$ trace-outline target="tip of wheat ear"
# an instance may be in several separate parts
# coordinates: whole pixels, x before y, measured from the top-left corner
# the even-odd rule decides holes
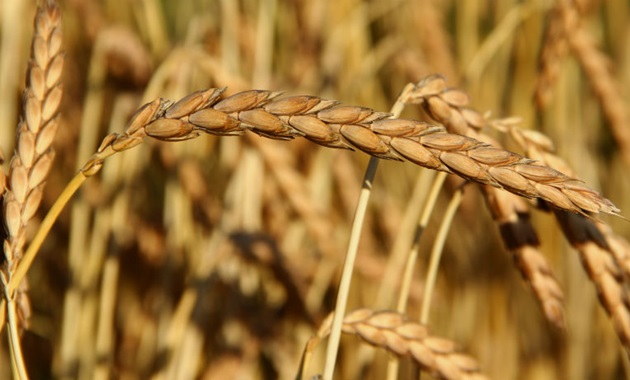
[[[560,209],[582,214],[602,212],[617,215],[620,211],[613,203],[579,181],[540,163],[511,152],[490,146],[471,137],[446,132],[444,128],[411,119],[391,119],[389,114],[363,107],[343,105],[336,101],[326,100],[313,96],[295,96],[278,99],[280,93],[263,90],[249,90],[226,97],[222,97],[224,89],[208,89],[195,92],[176,102],[158,99],[141,107],[133,117],[123,135],[116,134],[106,137],[98,151],[84,167],[84,174],[91,175],[97,172],[100,164],[106,157],[139,144],[142,138],[147,136],[166,141],[179,141],[197,137],[201,133],[220,135],[239,135],[249,130],[264,137],[285,140],[300,136],[327,147],[335,148],[356,149],[379,158],[409,161],[420,166],[457,175],[471,181],[494,186],[525,197],[541,199]]]

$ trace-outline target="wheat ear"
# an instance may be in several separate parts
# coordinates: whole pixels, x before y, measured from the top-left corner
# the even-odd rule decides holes
[[[630,244],[623,238],[615,234],[610,227],[600,221],[596,222],[582,215],[577,215],[554,209],[554,214],[565,236],[571,245],[579,252],[582,264],[598,292],[600,302],[610,317],[616,332],[626,352],[630,356],[630,298],[627,293],[625,284],[630,278]],[[573,171],[566,162],[554,153],[554,146],[551,140],[540,132],[521,129],[514,120],[495,121],[494,126],[503,131],[508,132],[525,151],[526,155],[541,161],[550,166],[568,173]]]
[[[60,81],[64,59],[60,49],[62,40],[59,9],[54,1],[50,1],[38,9],[35,21],[30,64],[27,76],[27,84],[23,99],[23,113],[17,129],[17,144],[16,152],[11,161],[4,203],[4,214],[8,235],[4,242],[4,251],[7,262],[6,275],[9,282],[15,270],[17,262],[21,259],[26,237],[26,226],[37,210],[41,201],[43,184],[52,163],[54,153],[51,146],[58,124],[58,115],[62,92]],[[20,319],[23,323],[28,319],[29,307],[25,297],[18,294]]]
[[[355,334],[370,345],[384,349],[391,353],[400,357],[409,357],[414,361],[425,371],[440,379],[456,380],[473,379],[477,380],[488,379],[485,375],[481,374],[477,361],[471,357],[460,352],[457,348],[457,344],[447,339],[431,335],[426,326],[415,322],[409,321],[404,314],[392,311],[376,311],[368,309],[360,309],[347,314],[343,320],[342,331],[347,334]],[[307,346],[307,354],[314,349],[318,342],[329,334],[332,321],[332,313],[322,324],[315,338]]]
[[[222,89],[209,89],[191,94],[176,103],[161,99],[148,103],[139,110],[123,135],[113,134],[106,137],[97,152],[81,170],[87,177],[97,172],[104,159],[118,152],[139,145],[145,136],[167,141],[179,141],[197,137],[201,133],[224,135],[240,135],[248,129],[264,137],[286,140],[301,136],[324,146],[335,148],[358,149],[375,157],[398,160],[404,159],[421,166],[458,175],[475,182],[492,185],[526,197],[542,199],[559,208],[577,213],[600,212],[618,214],[619,210],[608,200],[576,179],[514,153],[490,146],[473,138],[445,132],[443,128],[410,119],[387,119],[388,114],[361,107],[339,105],[337,101],[325,100],[311,96],[296,96],[275,100],[279,93],[261,90],[245,91],[220,100]]]
[[[504,245],[512,253],[517,267],[532,290],[546,317],[551,323],[561,329],[565,328],[564,306],[564,295],[545,257],[538,248],[540,244],[537,233],[530,220],[529,206],[521,198],[487,185],[481,187],[486,204],[499,228]],[[488,122],[480,113],[468,107],[469,99],[467,94],[460,90],[447,87],[445,79],[439,75],[432,75],[420,81],[417,85],[418,90],[414,93],[419,95],[414,101],[421,104],[430,116],[444,125],[449,131],[463,134],[483,140],[494,146],[500,146],[497,142],[479,132]]]

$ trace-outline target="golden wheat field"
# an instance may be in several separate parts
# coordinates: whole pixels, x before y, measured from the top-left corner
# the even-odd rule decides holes
[[[630,74],[630,3],[625,0],[135,0],[0,1],[0,172],[2,263],[0,270],[0,379],[367,379],[570,379],[630,379]]]

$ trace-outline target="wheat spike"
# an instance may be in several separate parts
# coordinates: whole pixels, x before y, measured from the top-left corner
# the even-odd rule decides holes
[[[524,279],[531,288],[547,318],[552,324],[561,329],[565,328],[564,305],[564,294],[545,257],[538,248],[540,244],[536,230],[530,220],[529,206],[520,198],[491,186],[486,185],[481,187],[486,203],[499,229],[505,246],[513,254],[515,262]],[[432,75],[420,81],[417,85],[416,97],[413,102],[422,104],[425,110],[436,120],[446,126],[447,130],[468,135],[489,143],[493,146],[500,147],[499,143],[478,131],[487,124],[486,119],[478,112],[468,107],[469,99],[465,92],[447,87],[445,79],[439,75]]]
[[[5,253],[9,259],[19,258],[24,244],[24,228],[33,215],[41,200],[42,186],[51,164],[54,155],[51,146],[58,124],[58,113],[62,92],[60,81],[63,64],[63,56],[61,52],[61,36],[59,8],[52,2],[48,2],[45,8],[39,8],[35,21],[35,34],[33,39],[31,64],[27,76],[28,83],[23,98],[23,116],[18,126],[16,153],[11,161],[5,201],[5,218],[9,230],[8,249],[5,246]]]
[[[579,215],[555,211],[557,219],[571,245],[579,252],[582,263],[597,291],[600,302],[608,314],[615,330],[627,354],[630,355],[630,299],[624,285],[624,274],[620,268],[606,238],[596,226],[589,220]]]
[[[11,161],[4,203],[4,214],[8,235],[4,243],[4,251],[7,262],[7,270],[9,278],[15,268],[15,264],[20,260],[25,242],[25,227],[36,211],[41,201],[44,182],[52,163],[54,155],[51,145],[58,126],[58,115],[62,94],[60,82],[64,59],[61,49],[62,40],[60,22],[60,11],[55,2],[49,1],[43,6],[38,8],[34,25],[34,33],[31,50],[31,59],[27,77],[27,83],[22,102],[23,107],[22,116],[17,129],[16,152]],[[23,321],[26,320],[29,313],[24,297],[18,296]]]
[[[421,324],[407,320],[406,315],[393,311],[376,311],[368,309],[359,309],[350,313],[344,318],[342,330],[345,334],[353,334],[358,336],[370,345],[382,348],[400,357],[408,357],[417,362],[422,369],[441,379],[456,380],[473,379],[477,380],[488,379],[481,372],[476,360],[471,357],[460,352],[454,342],[437,336],[431,335],[427,327]],[[317,339],[322,339],[329,334],[332,317],[332,313],[322,324],[317,334]]]
[[[301,136],[321,145],[334,148],[358,149],[375,157],[397,160],[406,160],[421,166],[458,175],[468,180],[501,188],[522,196],[542,199],[559,208],[577,213],[600,212],[616,214],[620,211],[608,200],[576,179],[514,153],[494,147],[472,138],[446,132],[444,128],[410,119],[386,119],[389,114],[362,107],[341,105],[337,102],[310,96],[298,96],[276,99],[280,93],[261,90],[246,91],[221,99],[222,88],[195,92],[175,103],[161,98],[146,104],[136,113],[124,134],[113,134],[106,137],[97,152],[81,170],[87,177],[98,171],[104,159],[117,152],[139,145],[145,136],[167,141],[177,141],[195,138],[201,133],[221,135],[239,135],[249,130],[265,137],[285,140]]]
[[[556,210],[555,215],[567,240],[579,253],[583,265],[594,285],[599,295],[600,302],[610,317],[616,332],[627,353],[630,355],[630,301],[624,285],[630,278],[630,244],[622,237],[615,234],[610,227],[600,221],[594,221],[582,215],[576,215]],[[554,145],[548,137],[539,132],[519,128],[515,120],[496,121],[495,126],[501,130],[508,132],[525,151],[527,156],[534,158],[550,166],[571,174],[572,170],[568,164],[554,153]]]

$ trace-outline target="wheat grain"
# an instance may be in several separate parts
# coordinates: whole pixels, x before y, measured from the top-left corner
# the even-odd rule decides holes
[[[347,334],[356,335],[371,345],[382,348],[398,356],[411,358],[426,371],[439,378],[452,380],[457,379],[488,379],[481,372],[476,360],[469,356],[460,352],[457,348],[457,344],[447,339],[431,335],[427,327],[421,324],[407,320],[406,315],[392,311],[375,311],[368,309],[358,309],[346,315],[343,320],[342,331]],[[332,313],[322,324],[317,334],[318,341],[324,338],[329,334],[332,320]]]
[[[55,2],[49,0],[45,6],[39,8],[35,20],[35,29],[31,50],[31,61],[27,75],[27,84],[23,99],[23,113],[17,129],[17,144],[16,152],[11,161],[4,204],[4,215],[7,226],[8,236],[4,243],[4,252],[7,259],[7,274],[9,278],[21,257],[26,238],[26,225],[35,213],[41,201],[43,184],[52,163],[54,153],[51,146],[58,124],[58,115],[62,92],[60,81],[64,59],[61,48],[60,12]],[[18,296],[20,321],[27,321],[30,312],[24,293],[24,288],[20,288]]]
[[[559,208],[577,213],[600,212],[616,214],[620,211],[609,201],[577,180],[555,170],[511,152],[496,148],[469,137],[448,133],[443,128],[410,119],[384,119],[389,115],[362,107],[338,105],[337,102],[311,97],[291,97],[275,100],[279,93],[260,90],[245,91],[220,100],[222,89],[211,89],[196,92],[175,103],[160,98],[143,106],[131,121],[124,135],[114,134],[106,137],[97,152],[82,169],[86,177],[97,172],[106,157],[139,144],[145,136],[167,141],[178,141],[197,137],[201,133],[224,135],[237,135],[249,130],[265,137],[284,140],[302,136],[321,145],[336,148],[358,149],[375,157],[398,160],[406,160],[421,166],[456,174],[472,181],[505,189],[513,193],[530,198],[540,198]]]

